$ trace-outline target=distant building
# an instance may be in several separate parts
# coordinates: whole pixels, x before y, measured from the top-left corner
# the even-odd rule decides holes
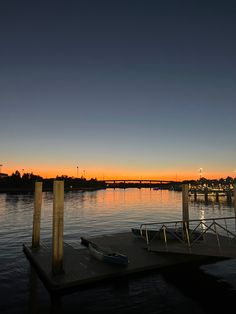
[[[3,178],[9,177],[8,176],[8,174],[4,173],[0,173],[0,179]]]

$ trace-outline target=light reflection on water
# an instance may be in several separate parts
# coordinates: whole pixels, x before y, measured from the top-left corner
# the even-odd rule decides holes
[[[0,291],[1,295],[0,312],[9,313],[48,313],[61,311],[77,305],[81,310],[95,312],[99,309],[104,312],[108,311],[119,312],[131,312],[140,309],[146,309],[146,313],[188,313],[193,308],[197,309],[195,313],[204,313],[201,307],[185,296],[161,276],[157,274],[139,279],[130,280],[126,287],[109,285],[108,286],[81,291],[73,295],[64,297],[62,304],[51,303],[49,295],[31,267],[22,251],[22,243],[31,241],[33,212],[33,194],[0,194]],[[182,216],[182,196],[181,192],[155,190],[149,189],[110,189],[104,190],[81,192],[81,191],[65,193],[64,233],[65,241],[79,241],[81,236],[92,236],[100,234],[127,231],[132,227],[138,226],[142,223],[181,220]],[[222,198],[218,204],[212,199],[208,199],[208,206],[201,198],[196,202],[190,199],[190,219],[234,216],[233,204],[229,204]],[[46,191],[43,195],[41,222],[41,240],[51,239],[52,229],[52,219],[53,197],[52,193]],[[92,296],[94,300],[93,304],[86,302]]]

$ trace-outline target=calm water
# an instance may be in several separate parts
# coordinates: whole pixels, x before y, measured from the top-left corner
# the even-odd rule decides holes
[[[33,194],[0,194],[0,313],[109,313],[130,313],[140,311],[148,313],[210,313],[212,309],[210,295],[207,300],[196,297],[192,280],[196,280],[191,273],[181,274],[180,278],[175,274],[168,273],[163,275],[156,273],[129,280],[125,282],[117,282],[83,290],[60,298],[51,298],[49,294],[35,273],[22,251],[22,243],[31,241],[33,210]],[[145,222],[156,222],[178,220],[182,219],[181,204],[181,193],[172,191],[157,191],[149,189],[109,189],[105,190],[82,192],[70,192],[65,194],[65,208],[64,233],[65,241],[72,244],[79,244],[80,236],[88,236],[126,231]],[[197,202],[190,201],[190,219],[234,216],[234,208],[222,198],[219,203],[215,203],[210,200],[208,206],[201,199]],[[197,279],[201,278],[203,293],[209,283],[206,279],[207,273],[215,276],[220,285],[218,291],[222,288],[222,273],[231,278],[236,269],[236,264],[233,260],[229,262],[222,262],[211,265],[206,265],[194,273]],[[53,197],[52,193],[43,193],[43,199],[41,225],[41,240],[47,240],[51,238]],[[219,309],[221,304],[217,304]]]

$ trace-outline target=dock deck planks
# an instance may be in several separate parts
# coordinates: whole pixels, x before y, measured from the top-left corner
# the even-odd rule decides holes
[[[209,243],[213,243],[213,239],[210,239],[206,242],[201,241],[196,245],[196,249],[191,252],[184,246],[180,243],[176,241],[168,245],[168,252],[173,254],[162,254],[167,251],[165,246],[157,240],[151,244],[151,251],[147,250],[146,242],[141,238],[136,237],[130,232],[106,235],[91,238],[91,240],[99,245],[110,247],[114,250],[127,255],[130,262],[127,267],[117,265],[113,265],[99,261],[93,258],[86,247],[79,245],[81,239],[78,239],[78,244],[72,245],[64,242],[64,273],[59,275],[52,275],[52,249],[50,243],[41,243],[40,247],[36,249],[32,249],[30,245],[23,244],[23,250],[30,261],[35,267],[37,272],[42,280],[50,291],[64,292],[72,288],[77,288],[109,279],[128,276],[134,274],[138,274],[145,271],[156,270],[160,270],[167,267],[192,262],[203,262],[207,257],[211,256],[223,258],[215,244],[211,247]],[[229,248],[225,257],[236,257],[236,248],[235,241]]]

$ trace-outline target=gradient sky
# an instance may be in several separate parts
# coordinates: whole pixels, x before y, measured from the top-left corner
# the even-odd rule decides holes
[[[45,1],[1,0],[0,5],[0,100],[1,108],[0,141],[2,172],[11,173],[16,169],[46,176],[66,174],[76,177],[78,168],[80,176],[103,178],[135,178],[178,179],[199,178],[199,167],[203,168],[203,176],[210,178],[236,176],[236,136],[235,132],[236,98],[236,1],[168,0],[151,1],[127,0]]]

